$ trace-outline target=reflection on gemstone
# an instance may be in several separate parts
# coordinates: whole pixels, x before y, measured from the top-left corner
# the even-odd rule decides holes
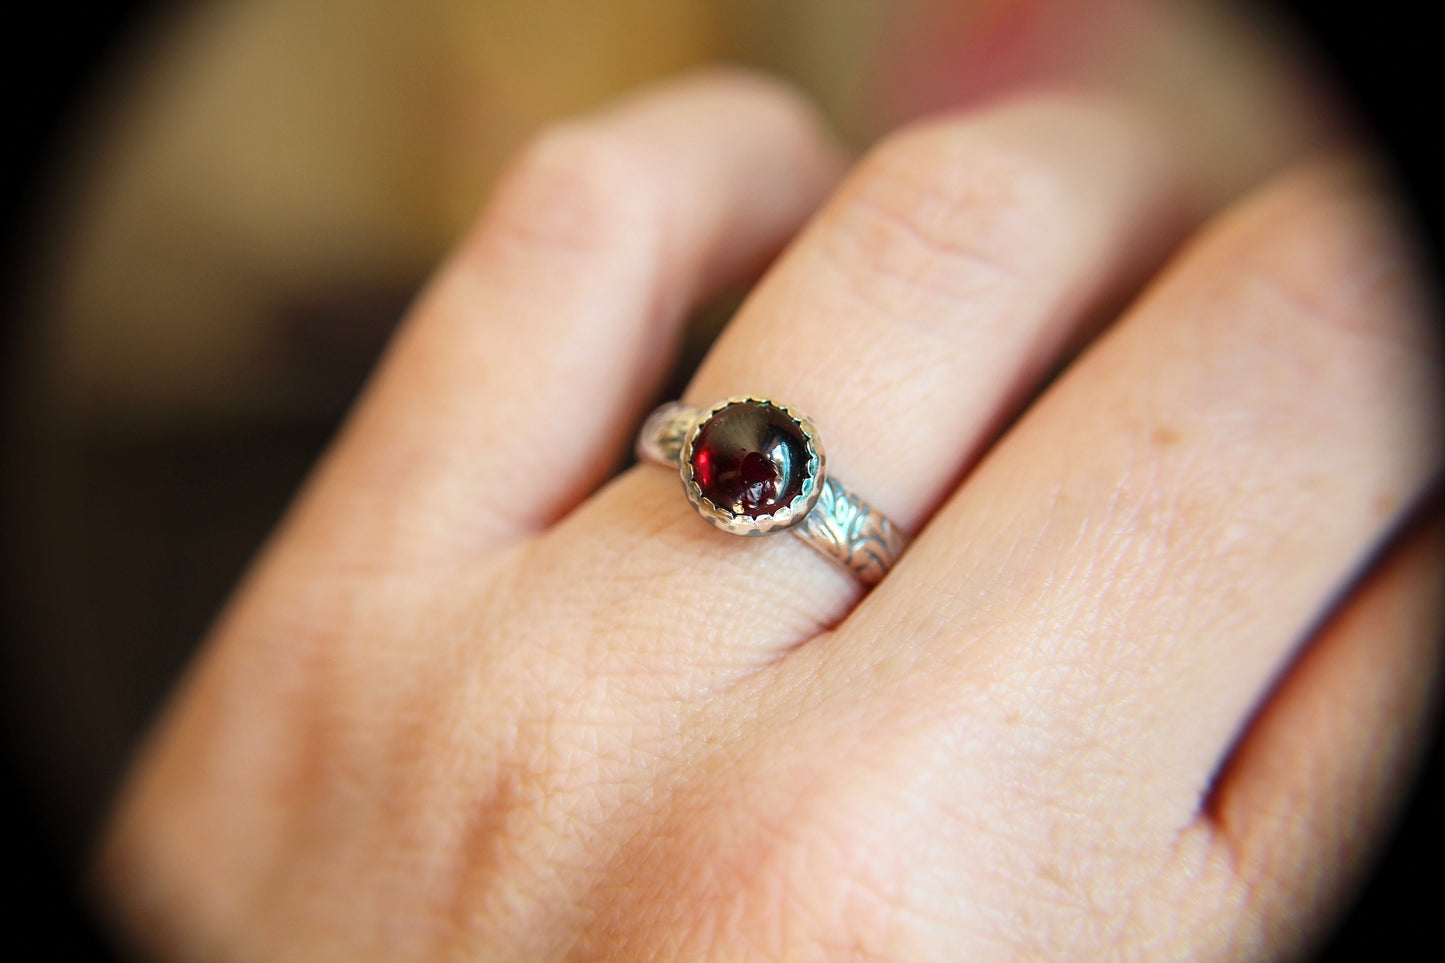
[[[757,400],[729,403],[705,422],[699,429],[692,446],[691,465],[693,477],[704,497],[725,511],[754,518],[770,515],[791,502],[801,491],[806,480],[809,458],[807,438],[794,418],[776,406]]]

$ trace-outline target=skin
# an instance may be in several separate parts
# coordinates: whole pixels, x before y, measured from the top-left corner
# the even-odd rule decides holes
[[[1419,508],[1439,476],[1438,347],[1428,338],[1421,288],[1389,201],[1359,160],[1320,157],[1288,171],[1197,228],[1186,158],[1160,124],[1107,98],[1043,92],[916,124],[883,141],[850,172],[797,96],[755,76],[717,73],[673,83],[545,133],[518,159],[489,208],[413,309],[351,419],[234,597],[131,774],[98,861],[98,886],[134,944],[162,958],[252,960],[1164,960],[1274,960],[1302,952],[1338,910],[1388,823],[1418,752],[1439,666],[1440,525]],[[693,516],[673,472],[643,464],[610,478],[667,374],[689,308],[758,271],[784,246],[684,393],[694,405],[745,392],[775,397],[809,414],[825,437],[830,470],[916,536],[910,551],[871,593],[794,538],[733,538]]]

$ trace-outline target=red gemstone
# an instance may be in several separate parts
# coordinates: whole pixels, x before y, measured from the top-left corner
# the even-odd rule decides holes
[[[691,459],[692,476],[704,497],[727,512],[755,518],[772,514],[789,504],[801,491],[808,473],[810,459],[807,439],[797,421],[782,409],[764,402],[750,401],[732,403],[719,410],[700,427],[693,443]]]

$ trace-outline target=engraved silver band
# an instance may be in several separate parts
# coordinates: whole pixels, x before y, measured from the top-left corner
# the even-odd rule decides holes
[[[826,467],[820,467],[815,501],[802,517],[789,522],[788,529],[803,541],[868,584],[876,584],[885,576],[907,545],[908,539],[888,518],[826,473]],[[681,470],[685,487],[689,482],[689,471],[682,455],[704,420],[723,405],[706,410],[674,401],[656,408],[643,425],[635,447],[639,459]],[[696,485],[689,494],[699,513],[708,516],[695,494]],[[713,517],[708,520],[733,532],[738,529]],[[749,401],[772,404],[764,399],[735,399],[728,402]]]

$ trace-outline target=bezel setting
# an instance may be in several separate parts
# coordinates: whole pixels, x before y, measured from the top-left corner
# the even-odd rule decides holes
[[[702,517],[717,528],[736,535],[755,536],[782,532],[802,522],[817,503],[825,480],[826,458],[816,427],[808,418],[789,406],[759,396],[741,395],[730,397],[703,411],[687,431],[680,450],[679,471],[688,499]],[[771,513],[756,516],[736,512],[717,504],[703,493],[701,486],[695,477],[694,446],[703,429],[718,415],[730,407],[743,404],[760,405],[781,413],[797,427],[804,440],[807,457],[802,469],[803,476],[799,490],[788,502]]]

